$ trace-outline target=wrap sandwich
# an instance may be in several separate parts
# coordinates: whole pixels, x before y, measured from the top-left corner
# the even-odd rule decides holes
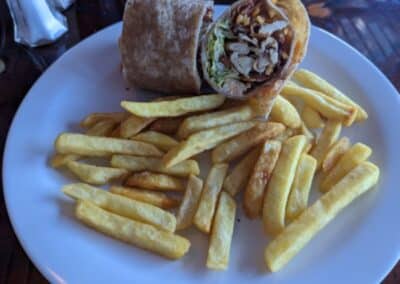
[[[300,0],[241,0],[236,2],[211,25],[203,39],[201,49],[201,61],[204,78],[216,91],[228,97],[236,99],[248,99],[258,114],[267,118],[275,98],[303,58],[306,52],[310,29],[309,19],[306,11]]]
[[[199,1],[185,0],[127,0],[123,17],[123,29],[119,42],[122,64],[122,70],[123,76],[128,85],[167,93],[182,94],[195,94],[200,92],[201,78],[198,69],[198,49],[202,35],[212,20],[212,14],[213,2],[203,0]]]

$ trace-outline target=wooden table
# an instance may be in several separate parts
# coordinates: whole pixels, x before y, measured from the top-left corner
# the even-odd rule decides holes
[[[15,44],[12,39],[12,23],[4,1],[0,1],[0,59],[4,61],[6,69],[0,75],[0,147],[3,148],[10,123],[18,106],[31,86],[46,68],[68,49],[89,35],[111,24],[121,20],[124,0],[82,0],[73,5],[66,13],[69,23],[69,32],[56,43],[49,46],[34,49]],[[340,0],[321,2],[313,1],[304,1],[310,12],[313,24],[321,27],[337,35],[352,45],[376,64],[388,77],[400,91],[400,26],[400,0],[385,1],[359,0],[354,1]],[[47,283],[25,254],[14,234],[7,214],[2,194],[0,200],[0,283]],[[382,283],[389,284],[400,283],[400,264],[399,262]],[[215,1],[219,3],[229,3],[233,1]],[[384,99],[385,94],[376,94]]]

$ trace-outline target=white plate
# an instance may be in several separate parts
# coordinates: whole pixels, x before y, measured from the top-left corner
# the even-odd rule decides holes
[[[119,57],[117,42],[122,24],[116,24],[97,33],[68,51],[48,69],[27,94],[16,115],[8,136],[3,163],[3,181],[7,208],[15,231],[22,245],[30,257],[47,279],[55,283],[250,283],[377,283],[388,273],[399,257],[400,247],[400,193],[398,189],[400,163],[399,140],[400,105],[398,93],[380,71],[354,49],[333,36],[317,28],[313,28],[307,57],[303,65],[319,73],[363,105],[371,116],[367,122],[344,130],[355,141],[361,141],[371,145],[374,150],[372,158],[381,168],[381,178],[377,188],[363,196],[341,214],[325,229],[282,271],[272,274],[266,271],[263,258],[264,248],[268,241],[263,234],[260,221],[247,221],[239,211],[234,234],[229,269],[224,272],[209,271],[205,267],[207,240],[206,235],[193,231],[186,232],[192,243],[190,253],[179,261],[172,262],[102,235],[78,223],[73,216],[73,203],[60,192],[61,185],[72,181],[48,166],[47,161],[53,150],[53,141],[60,132],[78,130],[77,122],[89,112],[119,110],[119,103],[123,98],[143,99],[143,93],[132,94],[125,90],[119,71]]]

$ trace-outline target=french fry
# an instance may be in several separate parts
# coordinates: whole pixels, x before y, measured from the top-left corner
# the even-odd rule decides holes
[[[293,182],[291,187],[289,196],[286,208],[286,224],[293,220],[297,217],[307,208],[309,195],[312,184],[313,179],[316,169],[317,163],[316,159],[311,156],[307,154],[303,153],[300,158],[299,164],[298,164]]]
[[[227,192],[234,196],[243,188],[245,188],[248,179],[251,173],[252,168],[257,160],[260,149],[257,147],[254,149],[238,162],[231,172],[226,178],[223,185],[223,189]]]
[[[133,115],[132,115],[128,117],[128,118],[121,122],[120,127],[120,136],[123,138],[130,138],[135,135],[139,133],[141,131],[156,119],[150,118],[145,118]]]
[[[113,155],[110,163],[114,167],[120,168],[124,168],[134,172],[143,171],[150,171],[181,177],[185,177],[191,174],[196,175],[200,175],[200,170],[197,161],[193,160],[185,160],[173,166],[168,168],[163,165],[161,158],[148,157],[144,157],[128,155]]]
[[[70,161],[75,161],[81,158],[81,156],[73,154],[55,154],[50,160],[50,165],[54,168],[59,168],[64,166]]]
[[[315,136],[314,136],[313,132],[310,131],[304,123],[303,122],[299,129],[297,129],[298,135],[305,135],[308,143],[307,150],[306,148],[305,152],[308,152],[311,148],[313,145],[315,140]]]
[[[121,133],[121,129],[120,125],[121,124],[117,125],[114,129],[109,135],[109,137],[120,138],[122,138]]]
[[[212,152],[212,159],[213,163],[229,162],[237,158],[243,154],[256,145],[261,143],[267,139],[273,138],[279,135],[285,130],[285,126],[283,124],[274,122],[260,122],[253,128],[231,139],[226,142],[221,144],[215,148]]]
[[[199,230],[203,232],[208,234],[210,232],[212,220],[214,215],[219,193],[220,193],[226,174],[228,168],[228,164],[214,164],[210,170],[205,183],[201,196],[198,208],[194,217],[193,222]]]
[[[180,125],[186,117],[167,117],[165,118],[160,118],[158,119],[150,125],[149,129],[155,131],[171,135],[175,134],[177,132]]]
[[[178,199],[170,197],[163,193],[157,192],[152,192],[147,190],[143,190],[134,188],[130,188],[118,186],[112,186],[109,191],[112,193],[124,196],[128,198],[132,199],[153,205],[159,207],[163,209],[169,209],[174,208],[178,206],[180,202]]]
[[[210,269],[223,270],[227,268],[229,262],[230,250],[234,227],[236,210],[236,202],[228,193],[222,192],[221,193],[213,223],[212,230],[210,237],[210,241],[206,265]]]
[[[152,225],[156,227],[167,231],[174,232],[176,227],[176,219],[174,215],[155,206],[149,204],[124,197],[83,183],[77,183],[64,186],[62,190],[68,196],[75,199],[88,201],[106,210],[125,217]]]
[[[237,122],[246,121],[250,120],[253,116],[251,108],[247,105],[244,106],[232,108],[220,111],[202,114],[203,115],[192,116],[185,119],[180,126],[177,133],[178,137],[182,139],[186,138],[190,135],[196,132],[215,127]]]
[[[57,152],[63,154],[76,154],[86,156],[109,156],[113,154],[126,154],[144,156],[153,156],[158,157],[164,154],[154,146],[150,144],[142,142],[129,140],[115,138],[91,136],[81,134],[69,133],[61,133],[56,140],[55,145]]]
[[[117,121],[116,123],[115,120],[111,119],[105,119],[98,122],[94,124],[94,125],[87,129],[86,134],[86,135],[97,136],[106,136],[110,135],[113,130],[117,125]]]
[[[175,117],[183,115],[188,113],[209,110],[219,107],[224,102],[225,98],[223,95],[216,94],[214,95],[203,95],[191,97],[175,99],[175,100],[152,102],[137,102],[121,101],[121,107],[125,109],[129,112],[135,115],[142,117],[152,118],[159,117]]]
[[[264,199],[263,212],[263,223],[265,232],[275,236],[285,228],[285,212],[290,189],[293,182],[297,166],[302,152],[306,144],[306,137],[303,135],[298,135],[288,139],[283,143],[281,152],[266,190],[266,194]]]
[[[278,159],[281,148],[281,142],[272,140],[267,140],[264,144],[258,158],[247,185],[244,195],[243,207],[246,214],[248,218],[254,218],[259,217],[261,212],[265,190],[266,187],[276,163]]]
[[[177,259],[182,257],[189,250],[190,242],[186,239],[182,237],[166,231],[160,230],[150,225],[114,214],[102,209],[91,203],[86,201],[78,201],[75,213],[77,219],[96,230],[114,238],[134,245],[171,259]]]
[[[279,95],[278,95],[272,107],[270,115],[270,119],[275,122],[279,122],[290,128],[296,128],[300,127],[301,123],[301,119],[299,114],[296,109],[288,100],[283,97]]]
[[[317,111],[307,105],[303,108],[301,115],[301,117],[305,125],[309,128],[323,128],[325,124],[324,120],[323,119]]]
[[[351,146],[349,138],[345,137],[342,137],[342,138],[335,142],[330,148],[326,154],[321,166],[324,173],[327,173],[332,169],[339,159],[350,147]]]
[[[129,114],[125,112],[112,112],[110,113],[92,113],[87,116],[80,122],[80,126],[83,128],[87,129],[93,126],[100,121],[105,120],[111,119],[115,121],[115,123],[118,123],[125,119]]]
[[[188,181],[184,196],[180,205],[177,215],[177,225],[176,229],[181,230],[189,227],[192,225],[194,216],[197,210],[202,190],[203,185],[203,181],[199,178],[193,175],[190,175]]]
[[[320,192],[326,192],[332,188],[337,182],[351,170],[359,164],[364,161],[368,159],[372,152],[371,148],[364,144],[360,143],[355,143],[350,149],[346,151],[329,173],[327,173],[326,177],[322,179],[320,186]]]
[[[66,165],[69,170],[77,177],[82,181],[90,184],[97,185],[104,185],[112,180],[120,178],[127,174],[129,172],[125,169],[119,169],[110,167],[96,166],[74,161],[69,161]]]
[[[336,142],[340,134],[341,128],[341,123],[336,121],[330,121],[328,120],[322,132],[310,154],[317,160],[317,169],[319,169],[323,160],[328,152],[330,147]]]
[[[290,96],[298,97],[304,101],[304,103],[320,113],[325,117],[329,119],[334,120],[341,121],[346,126],[350,126],[354,121],[357,114],[357,110],[354,106],[347,105],[320,92],[302,87],[288,81],[284,87],[281,92],[282,95],[289,98]]]
[[[144,171],[146,172],[135,173],[129,177],[125,182],[126,185],[134,187],[138,187],[150,190],[171,191],[184,191],[184,186],[182,180],[165,174],[161,174]]]
[[[166,151],[170,150],[173,147],[178,146],[179,142],[173,138],[165,134],[159,132],[151,131],[148,131],[137,134],[131,139],[135,140],[149,143],[154,145],[160,149]]]
[[[356,120],[359,121],[367,120],[368,116],[367,112],[358,104],[352,100],[347,96],[325,80],[320,77],[316,74],[308,70],[301,69],[294,72],[294,78],[300,83],[306,87],[314,90],[319,91],[345,104],[351,105],[357,109],[357,115]]]
[[[286,128],[283,132],[274,138],[274,140],[281,141],[279,142],[283,142],[290,138],[290,137],[294,136],[298,134],[298,130],[293,129],[289,128]]]
[[[247,122],[243,122],[235,123],[201,131],[190,135],[187,139],[183,141],[177,146],[168,151],[163,158],[163,162],[166,167],[170,167],[175,165],[186,159],[187,159],[197,154],[215,147],[220,143],[247,130],[248,130],[256,125],[256,122],[252,121]]]
[[[340,211],[350,204],[359,196],[366,192],[376,184],[379,178],[379,168],[370,162],[363,162],[352,170],[335,185],[329,192],[325,194],[310,207],[304,211],[301,215],[285,228],[283,232],[270,242],[265,251],[265,260],[267,265],[272,272],[277,271],[285,265],[323,228],[332,220],[336,217]]]

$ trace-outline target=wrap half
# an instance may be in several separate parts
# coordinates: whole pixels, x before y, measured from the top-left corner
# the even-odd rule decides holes
[[[200,92],[201,79],[198,70],[198,48],[202,32],[212,20],[212,1],[172,0],[127,0],[123,17],[123,28],[119,43],[122,62],[122,69],[123,75],[129,86],[133,86],[168,93],[191,94]]]
[[[266,117],[269,113],[275,98],[303,58],[306,52],[310,30],[310,22],[306,11],[300,0],[240,0],[235,3],[216,20],[209,28],[203,39],[201,49],[201,63],[205,80],[217,91],[225,96],[237,99],[250,99],[258,114]]]

